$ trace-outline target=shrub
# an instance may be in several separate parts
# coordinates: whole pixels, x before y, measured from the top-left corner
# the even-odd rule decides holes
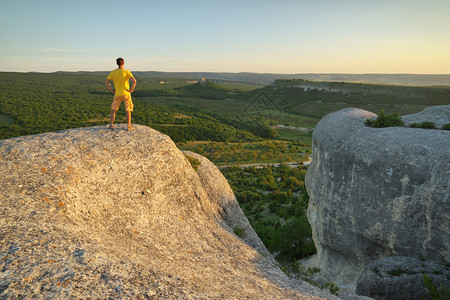
[[[276,235],[274,238],[274,243],[269,250],[273,252],[280,252],[280,256],[284,257],[291,261],[310,256],[311,255],[317,252],[311,236],[311,228],[306,216],[302,215],[303,216],[290,218],[285,224],[280,226],[277,230]]]
[[[417,123],[413,123],[409,125],[409,127],[414,128],[434,129],[438,129],[437,128],[434,124],[434,122],[424,121],[425,122]]]
[[[441,128],[441,129],[446,130],[450,130],[450,123],[448,123],[444,124]]]
[[[320,268],[314,267],[313,268],[309,267],[307,269],[297,261],[291,263],[286,267],[281,269],[289,275],[294,275],[294,276],[322,289],[329,289],[330,293],[334,295],[339,296],[338,291],[339,293],[339,288],[333,281],[327,282],[321,285],[312,279],[315,275],[320,274],[321,270]]]
[[[377,273],[378,277],[383,278],[382,274],[381,273],[377,267],[372,270],[376,275]]]
[[[303,184],[300,180],[292,176],[289,176],[283,183],[283,187],[286,188],[296,191],[298,191]]]
[[[199,160],[193,157],[186,154],[184,154],[195,171],[197,172],[198,170],[199,165],[201,164]]]
[[[331,282],[327,282],[320,287],[323,289],[325,288],[329,289],[330,293],[337,296],[339,295],[338,293],[340,289],[339,288],[332,280]]]
[[[277,200],[280,204],[284,204],[288,202],[289,198],[289,196],[286,192],[282,191],[278,190],[273,191],[270,195],[271,199],[273,200]]]
[[[449,299],[450,295],[450,291],[449,291],[448,287],[445,286],[441,284],[440,288],[436,286],[428,275],[424,275],[423,278],[423,282],[428,291],[430,296],[431,296],[431,299]]]
[[[271,213],[275,213],[277,211],[279,204],[277,201],[272,201],[269,205],[268,207]]]
[[[399,126],[404,126],[404,123],[401,117],[397,113],[389,115],[385,115],[384,110],[378,115],[378,117],[374,120],[370,119],[366,119],[365,124],[368,126],[378,128],[392,127]]]
[[[251,203],[256,202],[261,200],[262,198],[261,194],[254,192],[250,190],[245,190],[240,193],[237,193],[236,195],[238,202],[242,204],[245,203]]]
[[[246,228],[241,227],[237,226],[236,225],[233,229],[234,233],[240,238],[243,238],[244,234],[245,234]]]
[[[404,273],[406,273],[403,270],[397,267],[396,269],[388,271],[387,273],[390,275],[395,276],[399,276]]]

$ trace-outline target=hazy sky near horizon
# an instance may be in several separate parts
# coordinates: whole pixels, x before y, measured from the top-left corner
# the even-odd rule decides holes
[[[111,1],[79,0],[75,1],[57,0],[0,0],[0,71],[36,71],[41,72],[64,71],[104,71],[114,69],[116,57],[124,57],[127,69],[139,71],[196,71],[229,72],[286,73],[393,73],[450,74],[450,0],[321,0],[317,1],[291,0],[268,1],[264,0],[159,0]]]

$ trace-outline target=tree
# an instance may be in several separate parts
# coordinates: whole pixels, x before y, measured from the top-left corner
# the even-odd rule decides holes
[[[316,250],[313,242],[311,238],[311,228],[305,215],[291,218],[285,224],[280,226],[277,231],[274,239],[273,250],[280,251],[280,254],[291,260],[304,258],[316,253]]]

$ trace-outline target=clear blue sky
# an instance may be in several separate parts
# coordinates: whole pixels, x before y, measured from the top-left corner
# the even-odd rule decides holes
[[[450,74],[450,0],[276,0],[209,0],[112,1],[80,0],[0,0],[0,71],[49,71],[109,70],[115,68],[115,57],[125,57],[126,68],[131,70],[244,72],[293,73],[405,73]]]

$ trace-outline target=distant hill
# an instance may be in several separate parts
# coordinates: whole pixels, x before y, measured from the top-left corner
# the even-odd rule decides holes
[[[450,105],[450,87],[427,87],[399,86],[375,84],[367,84],[336,82],[323,82],[300,80],[277,80],[274,84],[266,86],[260,89],[251,91],[239,96],[248,101],[258,102],[258,99],[264,98],[268,102],[277,109],[282,111],[320,119],[329,113],[348,107],[355,107],[378,113],[383,110],[387,113],[398,113],[401,115],[414,113],[420,111],[429,106],[442,105]]]
[[[277,79],[300,79],[316,81],[338,81],[368,83],[398,85],[421,86],[450,86],[450,74],[344,74],[322,73],[308,73],[286,74],[262,73],[246,73],[248,72],[234,73],[206,72],[171,72],[149,71],[132,71],[136,77],[157,78],[177,78],[196,79],[205,78],[208,80],[218,82],[226,82],[230,81],[251,84],[265,85],[273,83]],[[90,74],[107,75],[110,71],[103,71],[89,72],[82,71],[78,72],[55,72],[57,73],[76,74],[85,73]]]
[[[366,83],[383,84],[396,85],[419,86],[450,86],[450,74],[296,74],[301,79],[317,81],[338,81],[351,82]]]

